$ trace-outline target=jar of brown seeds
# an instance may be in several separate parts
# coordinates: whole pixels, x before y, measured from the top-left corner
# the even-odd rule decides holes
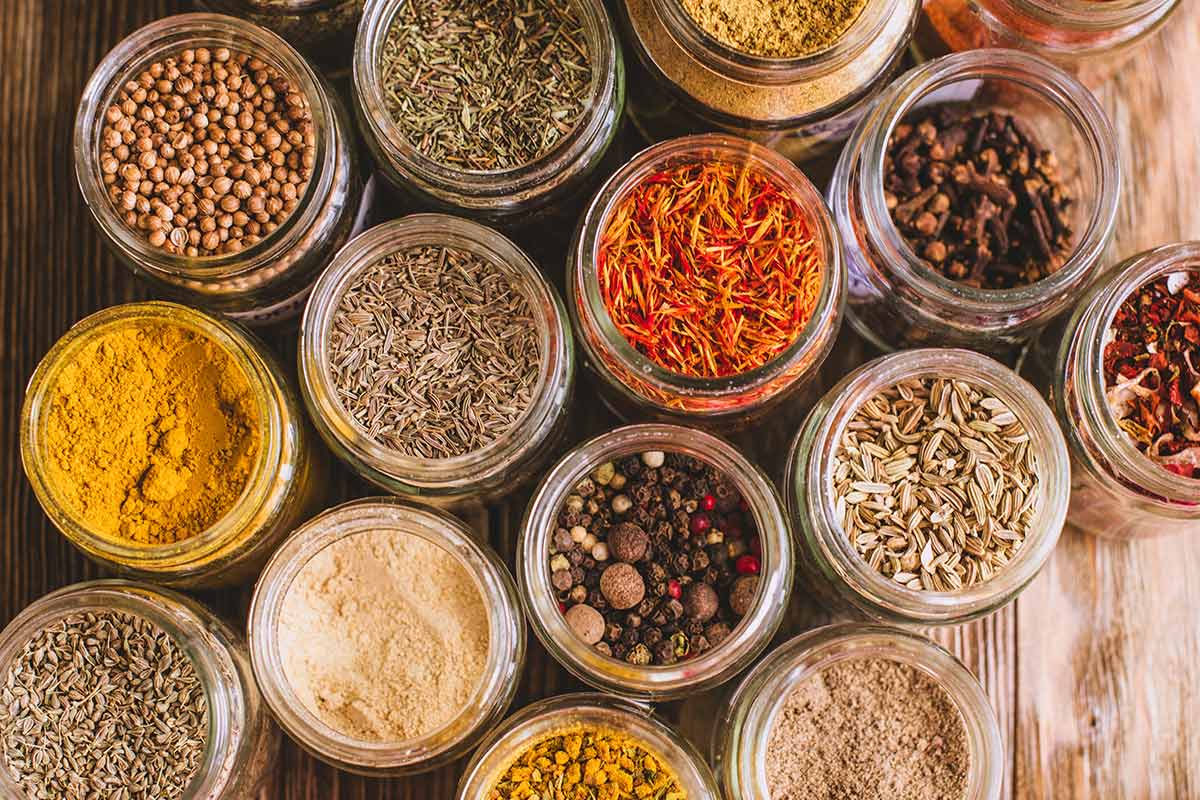
[[[350,235],[358,219],[362,194],[347,114],[325,80],[280,36],[244,20],[213,14],[186,14],[161,19],[134,32],[105,55],[86,86],[77,113],[74,137],[76,177],[101,235],[121,260],[167,295],[254,325],[296,316],[317,274]]]

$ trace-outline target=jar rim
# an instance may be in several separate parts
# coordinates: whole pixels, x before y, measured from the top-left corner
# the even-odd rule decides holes
[[[547,152],[524,164],[501,170],[476,170],[455,168],[426,156],[401,134],[386,107],[379,54],[396,15],[407,0],[377,0],[366,6],[356,34],[352,70],[357,109],[366,134],[378,143],[387,162],[407,180],[443,199],[468,208],[498,199],[515,203],[526,202],[560,182],[554,178],[581,161],[597,141],[607,140],[615,132],[614,99],[618,108],[624,91],[624,72],[618,43],[602,0],[570,0],[578,12],[592,55],[592,79],[584,106],[584,117]]]
[[[76,180],[94,220],[117,251],[132,257],[148,269],[168,276],[197,280],[237,278],[285,256],[316,222],[333,183],[337,130],[334,110],[317,74],[294,48],[274,32],[243,19],[215,13],[195,12],[166,17],[149,23],[125,37],[106,54],[85,85],[75,119],[73,143]],[[108,199],[101,174],[97,149],[106,109],[122,84],[156,59],[172,55],[187,47],[224,45],[261,59],[297,83],[309,106],[315,132],[315,161],[313,174],[296,207],[275,231],[238,253],[194,257],[172,254],[150,244],[146,238],[126,224]]]
[[[208,733],[203,761],[179,800],[208,800],[221,795],[247,726],[245,719],[247,700],[233,661],[210,630],[213,625],[199,615],[204,606],[184,595],[155,585],[120,579],[104,579],[75,583],[42,596],[17,614],[0,633],[0,669],[7,671],[17,653],[37,632],[71,616],[88,613],[117,611],[140,617],[166,633],[193,666],[204,690],[208,708]],[[0,790],[13,797],[24,797],[24,791],[14,783],[9,769],[0,769]]]
[[[660,142],[641,151],[617,171],[602,186],[587,207],[571,249],[572,264],[568,270],[568,290],[572,296],[569,308],[582,333],[579,340],[590,353],[594,361],[605,365],[620,388],[662,409],[674,410],[668,398],[681,394],[688,398],[684,408],[712,414],[724,399],[744,396],[766,402],[762,395],[783,390],[776,384],[797,382],[821,362],[835,338],[829,320],[841,317],[846,295],[846,267],[841,241],[836,232],[832,216],[820,192],[794,163],[767,147],[745,139],[722,134],[698,134]],[[808,219],[821,251],[822,267],[821,288],[809,320],[784,350],[763,365],[739,374],[715,378],[687,376],[661,366],[637,350],[617,328],[605,306],[600,289],[596,266],[605,229],[616,208],[653,173],[671,166],[724,161],[744,164],[768,176],[797,204]]]
[[[1136,255],[1114,267],[1080,304],[1071,325],[1080,335],[1063,338],[1057,361],[1062,375],[1069,368],[1075,380],[1056,402],[1071,402],[1097,440],[1097,452],[1089,451],[1089,455],[1107,465],[1107,471],[1116,473],[1123,491],[1134,492],[1125,482],[1130,480],[1139,487],[1172,504],[1194,503],[1200,487],[1200,479],[1178,475],[1164,468],[1139,450],[1118,424],[1107,401],[1103,362],[1107,335],[1118,311],[1126,299],[1152,281],[1175,272],[1200,272],[1200,241],[1169,244]]]
[[[954,624],[987,614],[1010,601],[1036,577],[1052,553],[1065,523],[1070,492],[1070,464],[1064,436],[1052,411],[1032,385],[998,361],[973,351],[957,349],[916,349],[882,356],[855,370],[834,386],[810,413],[793,442],[785,477],[785,494],[794,524],[834,576],[854,593],[854,604],[868,607],[877,618],[880,611],[920,624]],[[991,393],[1005,403],[1025,426],[1039,461],[1039,501],[1031,529],[1016,556],[988,580],[954,591],[939,592],[909,589],[875,571],[855,549],[837,517],[831,490],[835,454],[847,424],[868,399],[900,382],[917,377],[946,377],[962,380]]]
[[[45,354],[30,379],[22,408],[20,442],[23,467],[39,502],[62,534],[83,552],[161,575],[187,570],[206,561],[236,541],[245,530],[249,519],[269,501],[275,476],[284,457],[285,413],[284,388],[276,381],[268,355],[249,334],[234,323],[179,304],[162,301],[144,301],[107,307],[78,321]],[[260,428],[258,453],[248,481],[237,499],[208,529],[176,542],[148,545],[126,543],[92,530],[66,510],[43,469],[45,454],[41,439],[42,417],[59,373],[79,350],[108,332],[145,322],[189,329],[214,344],[239,367],[256,399]]]
[[[1008,325],[1008,316],[1079,287],[1100,260],[1114,229],[1122,178],[1114,128],[1094,95],[1076,78],[1039,56],[1014,50],[988,48],[954,53],[925,63],[909,71],[880,95],[871,111],[861,121],[853,139],[862,146],[858,170],[871,179],[860,179],[858,189],[836,188],[847,181],[834,179],[834,203],[840,221],[850,197],[842,194],[853,194],[864,215],[866,234],[874,239],[889,270],[939,303],[969,313],[997,319],[999,325]],[[1086,145],[1088,157],[1096,172],[1095,204],[1085,230],[1079,235],[1071,254],[1060,269],[1033,284],[1007,289],[982,289],[958,283],[926,267],[901,236],[887,208],[883,183],[884,162],[892,130],[928,95],[953,84],[987,80],[1020,85],[1060,111]],[[844,174],[847,165],[845,156],[837,169]]]
[[[1064,25],[1083,30],[1109,30],[1140,22],[1156,15],[1162,14],[1177,4],[1180,0],[1107,0],[1100,4],[1093,0],[999,0],[1003,4],[1010,4],[1021,11],[1043,17],[1060,26]],[[981,4],[986,7],[996,2],[996,0],[984,0]]]
[[[508,238],[487,226],[459,217],[430,213],[414,214],[373,227],[345,244],[318,278],[304,308],[300,332],[300,387],[316,427],[328,441],[381,475],[430,492],[450,490],[467,475],[471,481],[483,481],[512,467],[540,444],[542,439],[530,433],[563,408],[573,380],[573,335],[560,297],[527,254]],[[346,290],[356,278],[386,256],[419,245],[436,245],[462,249],[483,258],[502,272],[524,293],[538,329],[541,363],[529,406],[507,431],[478,450],[443,459],[409,457],[373,439],[346,411],[331,378],[329,343],[334,317]]]
[[[723,439],[697,430],[670,424],[640,424],[621,427],[595,437],[568,452],[546,474],[531,497],[516,542],[516,576],[522,602],[531,627],[542,644],[566,669],[589,685],[624,696],[645,699],[676,698],[724,682],[746,666],[766,648],[783,619],[793,584],[794,558],[792,536],[781,500],[767,476],[737,449]],[[670,666],[633,665],[604,655],[584,643],[566,623],[552,591],[548,566],[550,541],[559,509],[576,484],[602,463],[649,450],[689,454],[718,469],[734,483],[753,513],[762,549],[760,582],[754,603],[722,643],[689,660]]]
[[[306,749],[340,767],[368,774],[376,770],[394,773],[425,771],[455,758],[496,723],[514,698],[526,648],[525,631],[515,584],[497,554],[460,520],[441,510],[408,503],[392,496],[349,501],[319,514],[294,531],[264,567],[253,592],[247,622],[253,670],[265,700],[282,727]],[[372,742],[359,740],[335,730],[311,712],[294,692],[284,672],[278,637],[279,616],[293,582],[312,558],[339,540],[382,530],[419,537],[445,551],[469,573],[486,608],[489,622],[488,656],[480,682],[459,714],[438,729],[404,742]]]

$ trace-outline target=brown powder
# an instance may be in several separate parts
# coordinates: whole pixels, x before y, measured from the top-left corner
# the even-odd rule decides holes
[[[716,39],[732,49],[754,55],[772,58],[792,58],[808,56],[827,49],[839,40],[857,19],[866,4],[866,0],[682,0],[683,7],[698,25]]]
[[[926,674],[906,664],[880,659],[842,661],[804,680],[790,693],[770,732],[765,765],[772,800],[955,800],[965,797],[970,756],[965,724],[951,697]]]

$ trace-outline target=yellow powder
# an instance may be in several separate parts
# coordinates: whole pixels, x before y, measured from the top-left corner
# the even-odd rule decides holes
[[[207,530],[231,508],[246,485],[257,456],[260,423],[246,374],[219,345],[199,333],[171,323],[138,322],[110,331],[84,346],[62,370],[48,393],[49,408],[41,436],[49,481],[68,514],[90,530],[109,537],[150,545],[181,541]]]

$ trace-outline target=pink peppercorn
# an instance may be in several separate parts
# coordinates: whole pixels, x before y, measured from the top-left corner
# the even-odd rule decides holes
[[[711,526],[711,519],[706,513],[698,513],[693,515],[690,519],[689,527],[692,534],[704,534]]]
[[[714,509],[716,505],[716,498],[711,494],[706,494],[701,501],[701,508],[706,511],[710,511]]]
[[[738,574],[745,575],[758,574],[760,570],[760,561],[758,557],[748,554],[739,557],[735,563],[735,569]]]
[[[677,600],[681,598],[682,594],[682,587],[678,580],[672,579],[668,582],[667,590],[670,597]]]

